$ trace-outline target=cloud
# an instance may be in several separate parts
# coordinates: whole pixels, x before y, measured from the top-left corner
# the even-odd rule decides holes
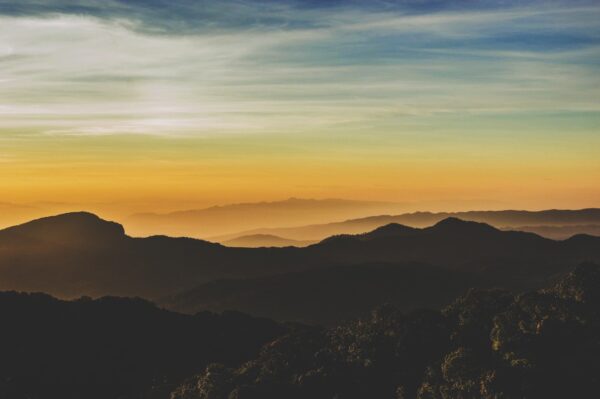
[[[354,13],[362,15],[397,14],[420,16],[423,21],[434,19],[445,12],[463,13],[493,11],[510,9],[527,4],[529,8],[543,12],[552,6],[573,7],[589,6],[595,4],[592,0],[583,1],[577,0],[561,3],[549,3],[543,0],[531,0],[525,3],[518,0],[509,0],[500,2],[493,0],[482,0],[475,2],[468,0],[449,1],[445,0],[253,0],[40,0],[0,0],[0,15],[27,17],[52,17],[58,15],[65,15],[91,17],[108,20],[121,20],[128,21],[132,28],[148,32],[166,34],[199,34],[207,32],[253,29],[284,29],[289,30],[325,27],[330,25],[330,18],[334,16]],[[324,14],[328,18],[321,18]]]
[[[598,64],[600,56],[600,7],[586,2],[573,6],[530,3],[525,7],[493,7],[491,3],[482,3],[475,9],[467,7],[468,1],[451,7],[444,2],[329,2],[325,5],[313,2],[215,1],[188,2],[136,1],[26,1],[0,3],[0,54],[0,130],[36,131],[54,135],[155,134],[175,135],[239,132],[376,131],[384,126],[388,129],[408,118],[435,125],[437,115],[544,112],[597,112]]]

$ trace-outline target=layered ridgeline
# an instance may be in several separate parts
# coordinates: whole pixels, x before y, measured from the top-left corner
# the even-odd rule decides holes
[[[178,211],[167,213],[139,213],[123,219],[129,232],[134,235],[163,234],[174,236],[186,236],[203,238],[246,230],[258,227],[272,228],[354,218],[382,214],[395,214],[406,211],[408,204],[388,202],[349,200],[343,199],[312,199],[291,198],[281,201],[241,203]]]
[[[391,303],[403,310],[425,307],[436,308],[446,304],[469,287],[499,287],[519,291],[536,288],[549,283],[567,269],[570,262],[598,261],[600,252],[600,237],[580,235],[564,241],[553,241],[530,233],[501,231],[484,224],[448,218],[430,227],[420,229],[394,224],[386,225],[366,234],[334,236],[303,250],[307,258],[326,266],[301,271],[254,278],[226,279],[206,283],[196,288],[162,300],[163,305],[176,310],[193,313],[205,309],[218,310],[235,309],[262,316],[283,320],[297,320],[310,323],[329,324],[362,314],[379,303]]]
[[[162,310],[143,300],[122,298],[82,299],[66,302],[41,294],[0,293],[0,311],[3,323],[0,333],[0,397],[14,399],[325,399],[414,399],[498,398],[515,399],[591,398],[597,395],[597,377],[600,370],[600,266],[585,263],[564,276],[549,288],[518,295],[500,290],[470,290],[443,309],[402,312],[390,305],[378,306],[369,316],[329,328],[277,324],[265,319],[256,319],[238,313],[185,315]]]
[[[166,299],[163,303],[173,308],[192,312],[205,309],[241,309],[282,319],[331,321],[330,315],[311,315],[308,297],[314,296],[313,304],[324,303],[337,296],[339,304],[363,291],[366,298],[375,291],[382,298],[404,307],[444,304],[465,286],[464,281],[471,286],[497,286],[520,290],[539,287],[576,263],[600,260],[600,238],[581,235],[562,241],[554,241],[529,233],[502,231],[487,225],[450,218],[421,230],[392,223],[366,234],[336,236],[305,248],[232,248],[200,240],[159,236],[138,239],[127,236],[120,225],[105,221],[90,213],[72,213],[37,220],[0,231],[0,289],[47,292],[61,297],[116,295]],[[332,307],[329,314],[337,312],[345,317],[355,315],[354,307]],[[409,297],[398,293],[397,285],[423,294]],[[437,279],[449,283],[442,288],[429,283]],[[262,293],[256,301],[247,295],[258,290]],[[281,286],[287,288],[285,295],[280,295]]]
[[[523,211],[513,210],[491,211],[447,212],[418,212],[395,215],[387,215],[371,216],[338,222],[274,228],[259,228],[230,234],[215,236],[208,239],[226,244],[240,242],[248,246],[282,246],[279,240],[290,241],[289,245],[308,245],[322,240],[332,235],[364,233],[391,223],[395,223],[415,227],[424,227],[432,225],[450,217],[458,218],[467,221],[472,221],[489,224],[503,230],[512,230],[532,232],[550,239],[566,239],[574,235],[581,234],[600,235],[600,209],[566,210]],[[263,236],[262,240],[250,241],[250,237]]]
[[[515,296],[500,290],[472,290],[441,311],[423,310],[405,314],[390,306],[381,306],[368,317],[329,329],[305,329],[292,331],[265,346],[257,358],[236,368],[214,364],[175,390],[172,399],[260,398],[265,399],[328,399],[333,398],[356,399],[455,399],[459,398],[488,399],[496,398],[515,399],[529,398],[539,399],[588,398],[597,397],[597,382],[600,369],[600,268],[596,265],[582,265],[550,288]]]

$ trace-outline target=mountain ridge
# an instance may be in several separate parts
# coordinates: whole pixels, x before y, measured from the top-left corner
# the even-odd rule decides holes
[[[258,228],[227,235],[209,237],[210,240],[221,242],[235,237],[239,235],[258,234],[272,234],[299,240],[313,240],[318,241],[330,236],[342,234],[357,234],[366,232],[390,223],[397,223],[412,227],[426,227],[436,223],[448,217],[455,217],[466,220],[486,223],[505,230],[519,230],[521,226],[528,227],[523,231],[529,231],[552,239],[564,239],[579,232],[600,232],[600,208],[587,208],[576,210],[549,210],[535,211],[513,210],[486,211],[444,212],[415,212],[396,215],[379,215],[356,218],[335,222],[276,228]],[[579,230],[568,229],[569,226],[580,226]],[[549,228],[554,225],[554,229]]]
[[[549,240],[531,233],[503,231],[483,224],[451,219],[423,229],[392,225],[361,235],[338,236],[304,248],[235,248],[192,238],[159,236],[136,238],[123,233],[122,226],[85,213],[72,213],[43,219],[0,231],[0,289],[16,289],[24,291],[44,291],[61,297],[114,295],[125,296],[139,296],[151,299],[172,295],[211,281],[227,278],[239,279],[260,277],[328,267],[380,262],[389,263],[418,262],[458,271],[479,272],[483,270],[498,278],[510,275],[527,282],[550,275],[580,262],[600,260],[600,238],[591,236],[562,241]],[[70,234],[44,234],[56,225]],[[33,227],[43,226],[29,235],[22,234]]]
[[[113,240],[125,237],[125,229],[121,224],[114,222],[105,220],[90,212],[82,211],[75,211],[36,219],[17,225],[5,228],[0,230],[0,238],[12,234],[16,234],[22,238],[36,241],[45,240],[64,243],[72,242],[79,243],[86,242],[91,243],[95,240]]]
[[[274,235],[266,234],[256,234],[250,235],[240,236],[230,240],[222,242],[223,245],[230,247],[248,247],[252,248],[261,247],[286,247],[290,246],[299,247],[304,247],[315,243],[311,241],[304,241],[294,240]]]
[[[202,238],[228,234],[253,228],[257,226],[272,227],[282,227],[291,223],[317,223],[324,220],[333,220],[367,216],[373,214],[392,212],[397,212],[405,210],[405,205],[401,203],[339,199],[332,198],[326,199],[304,199],[291,197],[285,200],[278,201],[248,202],[177,211],[166,213],[140,213],[131,215],[123,220],[127,226],[128,231],[137,236],[146,235],[150,232],[172,235],[183,235]]]

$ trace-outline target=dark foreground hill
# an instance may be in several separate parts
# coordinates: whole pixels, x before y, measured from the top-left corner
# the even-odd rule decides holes
[[[126,235],[121,225],[103,220],[91,213],[80,212],[60,215],[36,220],[0,231],[0,289],[26,291],[43,291],[60,297],[99,296],[105,295],[155,297],[170,294],[217,278],[257,276],[276,272],[288,258],[300,260],[291,248],[283,252],[270,249],[229,248],[201,240],[160,236],[144,238],[133,238]]]
[[[166,398],[175,385],[190,375],[201,370],[209,363],[217,361],[235,365],[256,355],[262,345],[285,331],[284,327],[265,319],[257,319],[234,312],[221,314],[203,313],[193,316],[179,314],[159,309],[149,302],[137,299],[107,297],[96,300],[84,299],[67,302],[58,300],[44,294],[26,294],[3,291],[0,295],[0,314],[2,325],[0,332],[0,399],[101,399]]]
[[[600,266],[582,265],[549,289],[514,296],[502,290],[471,290],[442,311],[416,311],[406,314],[390,306],[381,306],[369,317],[329,329],[310,328],[294,331],[271,342],[262,349],[258,357],[236,368],[214,364],[176,389],[171,399],[332,399],[460,399],[545,399],[588,398],[597,397],[600,362]]]
[[[237,313],[184,315],[161,310],[144,300],[121,298],[83,299],[67,302],[41,294],[0,293],[0,313],[3,322],[0,331],[0,397],[10,399],[342,399],[499,399],[544,399],[591,398],[597,396],[597,377],[600,370],[600,265],[583,264],[548,288],[518,295],[499,290],[470,290],[442,310],[419,310],[405,313],[390,305],[378,306],[369,316],[329,328],[296,325],[285,327],[264,319],[256,319]]]
[[[251,279],[336,266],[372,263],[424,263],[454,271],[484,273],[492,279],[510,282],[509,287],[534,288],[556,274],[565,271],[571,265],[586,261],[600,261],[600,238],[580,235],[564,241],[549,240],[530,233],[500,231],[488,225],[449,218],[423,230],[392,224],[359,236],[337,236],[305,248],[230,248],[200,240],[159,236],[144,238],[133,238],[126,235],[120,225],[105,221],[90,213],[72,213],[37,220],[0,231],[0,289],[27,291],[41,291],[63,297],[115,295],[160,298],[193,289],[202,284],[221,279]]]

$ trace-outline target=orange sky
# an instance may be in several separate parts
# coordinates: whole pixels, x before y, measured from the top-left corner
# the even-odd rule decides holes
[[[409,203],[409,210],[426,210],[582,208],[600,206],[600,110],[598,101],[600,45],[600,8],[595,2],[573,4],[557,2],[534,8],[516,2],[479,8],[477,4],[465,3],[464,9],[428,8],[376,10],[358,2],[351,8],[304,9],[283,1],[266,22],[261,17],[264,10],[250,2],[241,17],[215,3],[208,24],[196,24],[208,17],[194,4],[185,15],[157,17],[146,9],[111,8],[111,3],[79,13],[62,6],[45,13],[24,3],[21,13],[0,14],[0,226],[48,213],[85,208],[116,219],[141,211],[165,212],[220,204],[284,199],[289,197],[365,199]]]
[[[33,206],[32,213],[82,209],[92,210],[116,218],[143,211],[159,212],[203,207],[219,204],[284,199],[292,196],[306,198],[346,198],[411,203],[410,210],[425,210],[581,208],[597,206],[600,201],[600,172],[594,146],[584,143],[569,150],[571,142],[539,144],[515,140],[515,148],[500,149],[492,143],[480,143],[447,150],[448,143],[430,143],[427,151],[421,149],[421,144],[390,140],[385,146],[370,146],[350,143],[298,141],[292,147],[285,138],[252,135],[208,138],[178,138],[123,136],[49,139],[37,147],[31,146],[15,151],[15,157],[0,164],[3,202]],[[519,142],[530,149],[518,148]]]

